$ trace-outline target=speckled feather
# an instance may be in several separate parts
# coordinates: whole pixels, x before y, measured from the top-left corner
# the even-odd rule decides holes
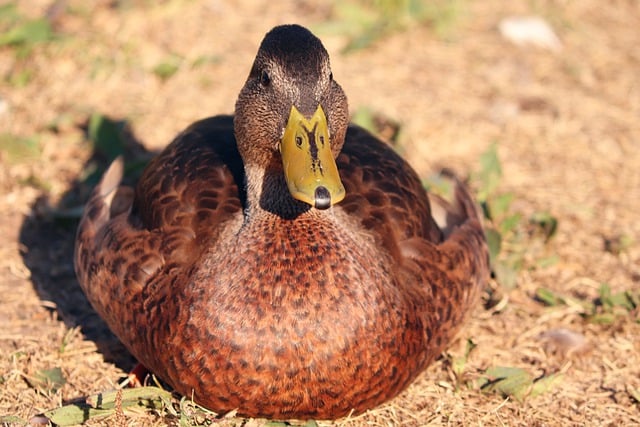
[[[80,284],[97,312],[139,361],[183,394],[216,411],[273,418],[335,418],[369,409],[396,395],[442,352],[471,308],[488,278],[488,255],[478,212],[466,188],[458,181],[453,204],[426,194],[417,175],[393,150],[358,127],[347,127],[331,117],[346,117],[346,100],[335,94],[327,97],[327,116],[338,129],[333,131],[337,165],[348,196],[329,210],[318,210],[290,198],[278,167],[266,148],[253,148],[257,139],[248,138],[239,122],[243,117],[219,116],[197,122],[184,131],[147,168],[135,190],[120,186],[122,163],[115,161],[91,196],[78,230],[75,263]],[[254,164],[260,166],[261,183],[249,172]],[[437,223],[429,206],[438,210]]]

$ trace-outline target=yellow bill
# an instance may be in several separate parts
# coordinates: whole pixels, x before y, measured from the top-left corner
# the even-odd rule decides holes
[[[345,189],[340,179],[336,164],[331,151],[327,121],[326,116],[320,104],[310,119],[308,119],[298,111],[296,107],[292,106],[280,147],[285,177],[291,195],[296,199],[309,204],[318,209],[326,209],[345,198]]]

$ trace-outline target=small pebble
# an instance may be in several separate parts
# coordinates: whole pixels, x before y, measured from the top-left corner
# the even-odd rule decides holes
[[[508,17],[501,20],[499,24],[499,31],[504,38],[519,46],[532,46],[558,52],[561,48],[561,42],[549,24],[542,18],[535,16],[529,16],[527,17]]]

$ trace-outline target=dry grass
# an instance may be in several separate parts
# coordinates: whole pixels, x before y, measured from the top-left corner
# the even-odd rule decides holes
[[[500,191],[514,194],[513,210],[528,218],[533,212],[548,211],[560,221],[557,233],[546,245],[534,237],[525,241],[524,265],[514,289],[498,289],[503,298],[496,308],[478,307],[456,343],[400,397],[362,416],[337,421],[335,425],[474,425],[493,426],[640,425],[640,403],[632,396],[640,390],[640,329],[638,309],[623,311],[608,325],[590,321],[578,303],[545,306],[533,298],[540,287],[585,303],[598,300],[601,283],[608,283],[614,293],[640,289],[640,138],[640,5],[632,0],[604,4],[597,0],[512,2],[459,2],[459,15],[444,40],[427,26],[411,23],[401,31],[388,34],[370,48],[345,55],[338,54],[346,42],[342,35],[320,34],[332,56],[334,74],[350,98],[352,109],[365,106],[401,123],[400,149],[423,176],[444,165],[466,174],[478,168],[478,158],[495,141],[504,171]],[[330,18],[331,7],[304,1],[161,1],[86,2],[73,0],[57,3],[67,7],[49,15],[60,40],[35,45],[26,59],[17,59],[15,48],[0,48],[0,133],[37,138],[39,150],[14,153],[0,146],[0,359],[0,413],[27,419],[71,399],[114,388],[133,362],[85,301],[74,277],[71,255],[75,222],[61,217],[56,206],[75,206],[87,195],[80,176],[92,154],[82,127],[93,112],[129,121],[131,133],[149,150],[159,149],[189,123],[210,114],[231,112],[262,35],[275,24],[297,22],[313,27]],[[546,392],[522,401],[478,390],[476,380],[492,366],[521,367],[534,376],[562,372],[562,378]],[[564,45],[559,53],[513,46],[499,36],[496,23],[507,14],[540,14],[553,24]],[[67,382],[57,391],[30,385],[29,379],[43,369],[61,367]],[[126,425],[178,425],[178,419],[138,411],[119,418]],[[578,352],[563,341],[544,339],[559,329],[567,329],[587,339]],[[478,345],[465,363],[463,379],[455,378],[450,361],[463,355],[467,337]],[[43,17],[51,1],[21,0],[20,13],[30,17]],[[152,70],[163,62],[175,65],[175,73],[163,80]],[[558,261],[545,267],[538,261],[556,255]],[[24,85],[9,77],[29,75]]]

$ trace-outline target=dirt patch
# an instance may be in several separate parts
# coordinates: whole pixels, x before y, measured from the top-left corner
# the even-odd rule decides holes
[[[391,32],[369,48],[344,55],[339,53],[347,40],[343,34],[319,33],[332,57],[333,73],[348,94],[352,111],[365,107],[402,124],[398,148],[424,178],[441,166],[451,167],[463,176],[479,169],[479,157],[494,142],[504,171],[499,191],[513,194],[512,208],[526,221],[535,212],[548,212],[558,220],[558,231],[546,244],[534,239],[521,242],[527,250],[513,290],[494,284],[498,306],[477,308],[456,343],[406,391],[392,401],[360,417],[337,422],[346,425],[640,425],[640,329],[638,307],[613,311],[612,321],[597,322],[585,313],[584,303],[601,304],[603,282],[614,295],[640,289],[640,63],[640,11],[635,1],[620,1],[606,7],[594,0],[575,2],[496,2],[458,2],[457,16],[444,36],[436,32],[433,25],[410,23],[401,31]],[[276,24],[297,22],[315,29],[332,18],[333,5],[317,6],[305,1],[188,1],[54,2],[32,0],[20,2],[17,13],[30,19],[48,16],[57,39],[33,45],[23,57],[11,46],[0,47],[0,133],[37,141],[35,150],[0,147],[0,356],[0,413],[27,419],[71,399],[114,388],[134,362],[86,302],[75,280],[71,257],[76,223],[72,211],[87,197],[87,170],[101,162],[86,139],[89,117],[96,112],[128,123],[127,145],[136,153],[160,148],[189,123],[209,115],[231,112],[263,34]],[[520,367],[536,377],[555,372],[562,377],[544,393],[521,400],[481,391],[475,384],[493,366]],[[499,21],[508,15],[542,15],[557,31],[563,47],[558,52],[509,44],[497,31]],[[30,386],[29,376],[59,366],[67,381],[58,391]],[[138,425],[178,424],[177,420],[146,413],[127,414],[126,423]],[[463,381],[455,377],[451,362],[464,355],[467,338],[477,344],[465,364]],[[581,351],[548,333],[564,329],[584,339]],[[548,307],[534,297],[543,287],[569,301]],[[170,76],[163,79],[157,67],[168,63]]]

